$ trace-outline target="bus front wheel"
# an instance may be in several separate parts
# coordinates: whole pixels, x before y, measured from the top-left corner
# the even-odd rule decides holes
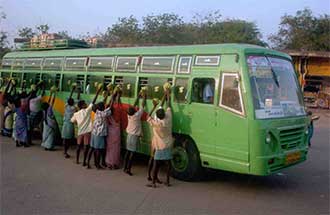
[[[190,138],[186,137],[179,136],[175,136],[174,145],[172,155],[173,153],[173,158],[171,162],[172,166],[172,173],[173,177],[185,181],[192,181],[199,180],[203,173],[200,159],[199,152],[194,142]]]

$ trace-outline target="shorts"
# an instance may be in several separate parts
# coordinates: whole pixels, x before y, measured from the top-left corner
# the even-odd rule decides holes
[[[106,136],[101,136],[93,135],[92,133],[91,138],[91,147],[93,147],[95,149],[104,149],[105,147],[105,140]]]
[[[77,140],[77,144],[79,145],[83,144],[84,145],[88,145],[90,144],[91,134],[90,132],[86,133],[85,133],[78,136]]]
[[[164,148],[166,149],[158,150],[156,148],[154,156],[154,160],[171,160],[172,158],[172,152],[171,148]]]
[[[139,136],[131,134],[127,134],[127,143],[126,148],[127,150],[132,152],[136,152],[137,148],[137,145],[139,141]]]

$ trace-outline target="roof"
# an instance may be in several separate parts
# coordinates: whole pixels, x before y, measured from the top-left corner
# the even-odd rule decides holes
[[[288,54],[293,57],[313,57],[326,58],[330,58],[330,52],[322,51],[306,51],[290,50],[284,50],[282,51]]]
[[[290,56],[284,53],[269,49],[259,46],[247,44],[218,44],[196,45],[174,46],[161,46],[139,47],[111,48],[98,48],[76,49],[57,50],[39,51],[18,51],[7,53],[3,58],[22,58],[31,57],[62,57],[73,56],[77,57],[82,56],[99,56],[124,55],[128,56],[145,55],[171,55],[176,54],[180,55],[189,54],[212,54],[235,53],[243,53],[241,52],[249,53],[264,54],[275,55],[279,55],[286,58],[291,58]]]

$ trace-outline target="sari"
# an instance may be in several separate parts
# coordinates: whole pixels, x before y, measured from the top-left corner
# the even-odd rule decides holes
[[[27,130],[28,124],[27,113],[20,107],[21,108],[16,108],[15,113],[16,111],[15,126],[15,130],[16,140],[20,142],[27,143],[28,137]]]
[[[120,123],[117,123],[112,116],[109,116],[107,120],[108,122],[108,134],[106,140],[107,145],[106,150],[106,161],[107,165],[112,166],[116,165],[117,166],[121,165],[120,164],[120,158],[121,138],[121,134]]]
[[[55,144],[57,128],[57,122],[56,122],[52,107],[48,107],[48,108],[44,117],[43,125],[42,142],[41,146],[45,148],[46,149],[53,149]]]

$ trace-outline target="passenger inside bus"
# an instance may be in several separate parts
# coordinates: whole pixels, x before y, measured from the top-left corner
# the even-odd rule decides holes
[[[195,102],[201,103],[212,104],[213,103],[214,95],[214,85],[215,87],[214,79],[210,78],[198,78],[193,80],[193,92],[192,101]]]

